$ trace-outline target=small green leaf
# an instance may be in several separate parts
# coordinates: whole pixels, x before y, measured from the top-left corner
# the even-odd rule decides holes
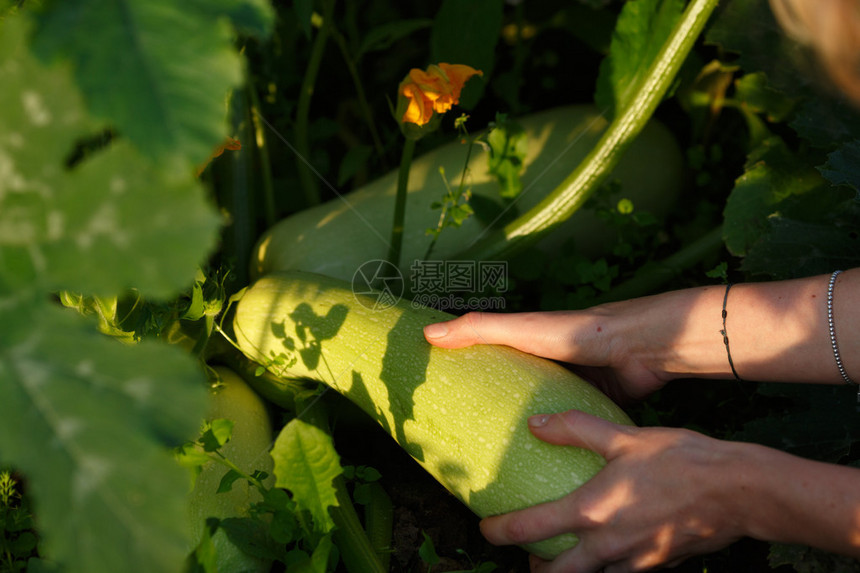
[[[499,183],[501,196],[508,199],[518,196],[523,187],[520,176],[524,168],[524,163],[528,150],[528,136],[520,125],[510,120],[498,121],[497,117],[497,124],[486,138],[490,149],[488,161],[488,172],[494,175]]]
[[[429,565],[435,565],[440,562],[440,558],[436,552],[434,544],[430,537],[426,532],[422,531],[422,533],[424,540],[419,549],[419,555],[423,562]]]
[[[235,481],[242,478],[242,475],[235,470],[231,469],[225,473],[219,483],[216,493],[225,493],[231,491],[233,485]]]
[[[216,451],[221,447],[230,439],[234,425],[233,421],[226,419],[215,419],[210,421],[202,435],[200,441],[205,451],[210,452]]]
[[[297,418],[290,421],[281,432],[275,442],[272,452],[276,485],[287,489],[292,493],[294,501],[300,509],[309,511],[314,520],[315,528],[324,533],[332,531],[334,523],[328,511],[329,507],[338,505],[332,480],[342,473],[338,455],[335,450],[330,436],[314,426]]]
[[[369,466],[360,466],[358,473],[358,477],[364,481],[369,482],[378,481],[382,477],[380,472],[374,468]]]

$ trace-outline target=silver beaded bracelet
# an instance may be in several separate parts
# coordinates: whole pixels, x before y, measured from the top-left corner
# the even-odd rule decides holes
[[[837,277],[843,271],[837,270],[831,274],[829,282],[827,296],[827,312],[829,332],[831,344],[833,351],[836,364],[841,375],[846,384],[857,385],[848,375],[846,371],[840,354],[836,336],[833,312],[833,301],[834,289]],[[858,402],[860,402],[860,388],[858,388]]]

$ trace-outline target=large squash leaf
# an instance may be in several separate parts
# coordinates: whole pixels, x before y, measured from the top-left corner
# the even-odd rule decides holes
[[[98,333],[81,317],[45,302],[40,297],[20,295],[0,297],[0,460],[1,465],[11,464],[27,476],[29,490],[33,493],[44,555],[74,572],[146,572],[179,571],[190,546],[186,501],[188,478],[167,450],[193,434],[204,412],[205,391],[201,373],[191,358],[174,348],[155,344],[125,346]]]
[[[176,2],[172,0],[78,0],[74,2],[50,1],[40,19],[34,42],[38,52],[45,60],[68,59],[74,64],[75,77],[85,97],[88,109],[96,116],[105,119],[147,155],[165,161],[180,153],[197,165],[210,155],[213,145],[227,135],[225,95],[241,81],[240,59],[233,47],[230,20],[222,17],[212,8],[201,2]],[[239,9],[249,2],[236,2],[236,16],[243,24],[258,27],[254,20],[238,15]]]

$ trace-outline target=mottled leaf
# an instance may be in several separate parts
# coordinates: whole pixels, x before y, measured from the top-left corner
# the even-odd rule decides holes
[[[45,555],[64,564],[68,571],[88,573],[178,571],[188,550],[190,529],[186,525],[187,474],[171,457],[169,449],[194,435],[205,408],[205,379],[193,359],[176,349],[155,343],[127,346],[98,333],[90,323],[72,311],[58,307],[32,293],[0,296],[0,459],[0,464],[11,464],[25,474],[34,497]]]
[[[25,41],[26,33],[20,17],[5,22],[0,40],[0,111],[0,275],[4,267],[22,283],[35,282],[45,289],[111,295],[133,286],[148,296],[166,297],[190,283],[198,265],[215,242],[220,219],[204,197],[203,188],[187,167],[155,162],[142,156],[126,142],[117,142],[86,156],[71,169],[66,163],[79,139],[93,132],[97,125],[89,118],[65,66],[44,67],[28,53]]]
[[[226,96],[241,80],[240,60],[233,46],[232,30],[228,18],[219,18],[212,9],[200,10],[201,3],[175,2],[171,0],[80,0],[73,2],[54,0],[46,3],[34,39],[38,53],[47,61],[68,60],[73,64],[76,79],[90,111],[113,126],[148,156],[162,161],[175,160],[177,153],[195,165],[204,161],[215,146],[227,135]],[[250,4],[242,2],[235,4],[237,10]]]

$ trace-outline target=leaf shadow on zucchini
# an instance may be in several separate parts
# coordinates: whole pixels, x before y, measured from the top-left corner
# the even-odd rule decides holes
[[[335,337],[345,320],[348,312],[348,307],[342,304],[336,304],[330,308],[325,316],[317,315],[308,303],[300,303],[289,316],[295,324],[295,334],[304,347],[298,349],[302,361],[309,370],[315,370],[318,366],[321,355],[321,342]]]
[[[405,314],[400,316],[392,329],[388,333],[385,353],[382,358],[382,367],[379,379],[389,387],[398,387],[400,391],[389,398],[389,410],[395,422],[395,439],[414,459],[424,462],[424,454],[422,446],[407,439],[404,427],[407,420],[414,420],[414,395],[416,388],[425,382],[430,358],[430,345],[424,345],[417,348],[411,341],[414,336],[415,324]],[[412,380],[405,380],[403,375],[407,372],[412,375]],[[409,364],[409,368],[404,368],[404,364]]]

